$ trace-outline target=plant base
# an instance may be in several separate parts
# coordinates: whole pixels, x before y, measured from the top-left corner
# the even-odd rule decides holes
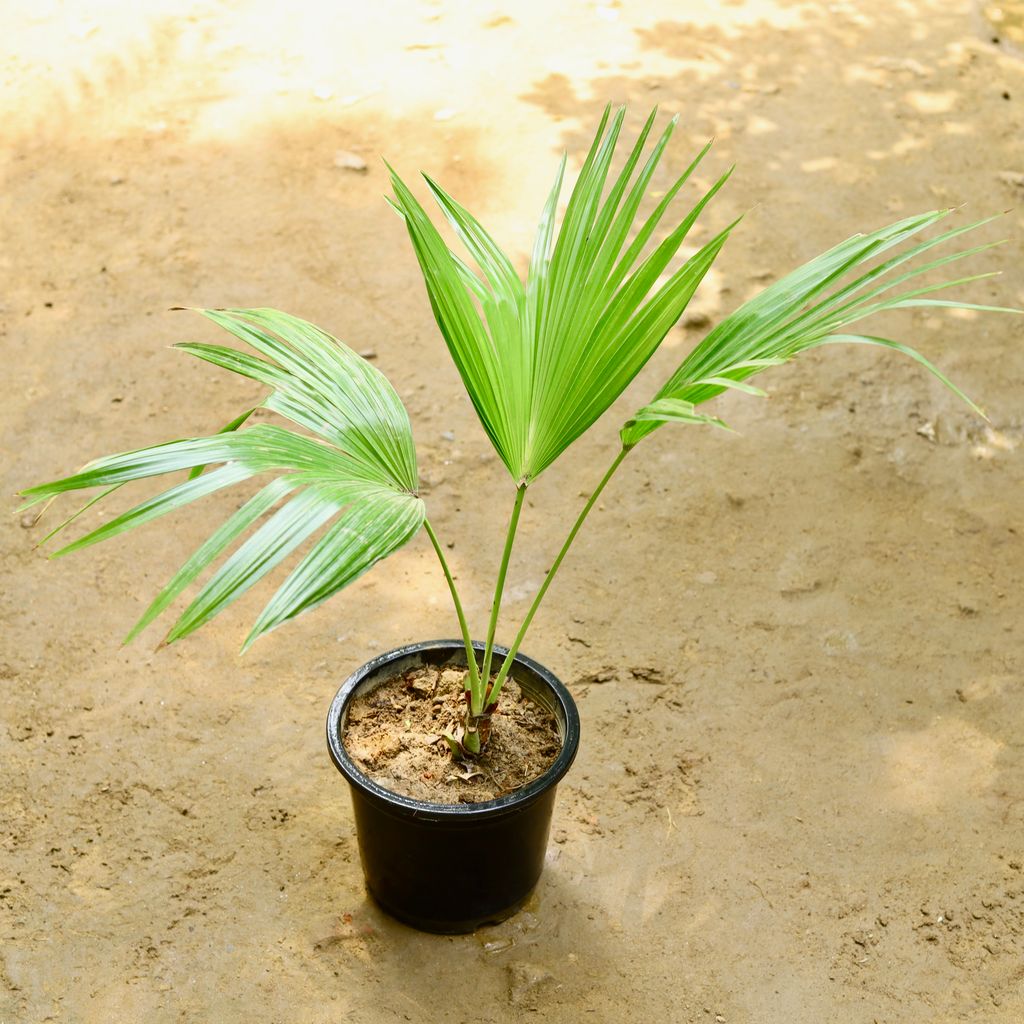
[[[557,783],[570,768],[579,743],[579,718],[574,702],[562,683],[542,666],[521,654],[516,658],[512,674],[526,694],[552,712],[558,724],[563,749],[554,763],[540,778],[499,799],[473,804],[431,804],[395,794],[369,779],[350,760],[342,742],[348,703],[356,693],[365,692],[395,675],[423,665],[465,665],[465,652],[460,641],[433,641],[395,649],[368,662],[345,682],[332,703],[327,720],[328,747],[333,761],[350,784],[361,859],[369,893],[391,916],[422,930],[439,933],[463,933],[503,919],[520,909],[534,888],[542,871]],[[498,658],[507,652],[495,647]]]

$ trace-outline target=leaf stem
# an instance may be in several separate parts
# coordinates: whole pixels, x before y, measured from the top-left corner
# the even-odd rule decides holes
[[[425,519],[424,526],[439,560],[449,588],[459,623],[466,652],[470,688],[470,700],[482,700],[483,694],[476,662],[475,654],[462,605],[450,570],[436,535],[429,521]]]
[[[527,487],[526,483],[521,483],[517,488],[515,500],[511,515],[495,588],[481,674],[482,686],[485,695],[489,683],[494,641],[508,565]],[[483,703],[479,708],[475,706],[471,709],[474,715],[481,715],[484,710]]]
[[[537,593],[513,643],[502,665],[488,699],[492,703],[498,696],[522,642],[543,599],[563,560],[587,516],[605,487],[632,447],[623,446],[607,471],[593,492],[576,520]]]

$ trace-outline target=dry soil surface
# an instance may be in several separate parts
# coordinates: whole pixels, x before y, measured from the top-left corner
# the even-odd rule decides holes
[[[364,659],[392,645],[456,633],[442,577],[423,536],[329,604],[238,654],[239,642],[270,591],[263,587],[188,641],[158,651],[159,628],[122,650],[119,637],[235,497],[57,563],[32,550],[45,530],[14,514],[4,518],[0,748],[0,1022],[217,1022],[277,1024],[552,1021],[766,1024],[1016,1022],[1024,1017],[1024,692],[1021,634],[1024,320],[909,310],[876,327],[922,348],[987,408],[987,426],[910,361],[864,349],[828,350],[764,376],[770,400],[732,394],[717,403],[739,436],[686,427],[661,429],[627,461],[580,538],[525,647],[567,681],[582,708],[583,750],[560,791],[547,871],[529,907],[507,923],[459,938],[428,937],[393,923],[365,897],[346,790],[324,751],[323,718],[336,686]],[[977,237],[1011,242],[974,258],[971,272],[1006,271],[964,289],[975,301],[1023,305],[1024,73],[1010,30],[1020,5],[985,12],[964,0],[541,2],[276,4],[266,0],[39,1],[0,12],[4,492],[69,472],[98,454],[216,430],[263,392],[167,348],[173,340],[219,340],[216,329],[171,305],[276,306],[314,320],[377,360],[411,408],[429,507],[482,633],[512,488],[484,438],[436,330],[401,223],[387,208],[381,153],[408,175],[428,168],[523,261],[560,150],[577,166],[602,106],[627,100],[632,131],[653,104],[682,117],[658,190],[711,135],[717,140],[699,183],[739,164],[696,240],[746,214],[686,319],[607,418],[531,488],[499,638],[508,642],[575,512],[615,451],[616,429],[717,317],[782,272],[852,233],[922,209],[954,205],[960,220],[1011,211]],[[111,513],[98,504],[82,520],[92,526]]]

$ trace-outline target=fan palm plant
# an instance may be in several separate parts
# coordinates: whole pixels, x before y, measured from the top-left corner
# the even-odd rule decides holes
[[[516,653],[582,524],[621,463],[645,437],[666,423],[726,426],[700,407],[728,389],[764,396],[748,379],[817,346],[854,342],[892,349],[914,358],[977,412],[981,411],[922,355],[901,344],[853,327],[878,311],[927,306],[998,310],[994,307],[932,297],[936,292],[990,275],[920,284],[919,276],[990,247],[948,247],[985,220],[920,237],[952,212],[946,209],[909,217],[874,232],[855,235],[769,286],[716,325],[645,404],[621,426],[619,450],[577,516],[503,660],[494,664],[495,635],[509,561],[526,493],[532,482],[602,415],[647,362],[681,314],[737,224],[727,226],[685,259],[676,259],[695,222],[732,173],[723,173],[666,232],[657,233],[671,205],[708,153],[706,145],[647,214],[640,207],[677,122],[673,118],[646,154],[656,119],[652,111],[616,175],[611,170],[625,111],[606,109],[556,231],[556,219],[566,162],[564,156],[543,210],[525,281],[482,225],[429,176],[426,185],[475,267],[453,252],[409,188],[390,167],[394,208],[405,221],[435,318],[482,425],[511,478],[514,496],[479,662],[456,585],[421,497],[409,417],[387,378],[344,344],[303,320],[269,309],[200,311],[248,348],[192,343],[177,346],[199,359],[260,382],[271,390],[262,405],[299,428],[247,423],[251,409],[213,436],[180,440],[95,460],[73,475],[23,491],[30,506],[71,490],[104,488],[90,505],[131,481],[187,471],[186,478],[55,552],[59,556],[112,537],[249,477],[271,478],[201,545],[156,597],[126,639],[144,629],[238,541],[179,616],[165,640],[177,641],[212,619],[317,532],[324,531],[266,604],[243,646],[324,601],[424,529],[437,555],[452,597],[468,660],[465,725],[448,740],[456,755],[474,754]],[[77,518],[78,512],[53,530],[48,540]],[[925,255],[945,245],[944,255]]]

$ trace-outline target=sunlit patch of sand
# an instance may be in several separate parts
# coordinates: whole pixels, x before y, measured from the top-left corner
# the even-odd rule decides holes
[[[883,758],[888,786],[879,799],[901,810],[922,812],[937,811],[948,805],[957,805],[983,795],[992,785],[998,773],[996,760],[1004,744],[992,739],[960,719],[938,719],[924,730],[899,732],[886,737],[883,746]]]

